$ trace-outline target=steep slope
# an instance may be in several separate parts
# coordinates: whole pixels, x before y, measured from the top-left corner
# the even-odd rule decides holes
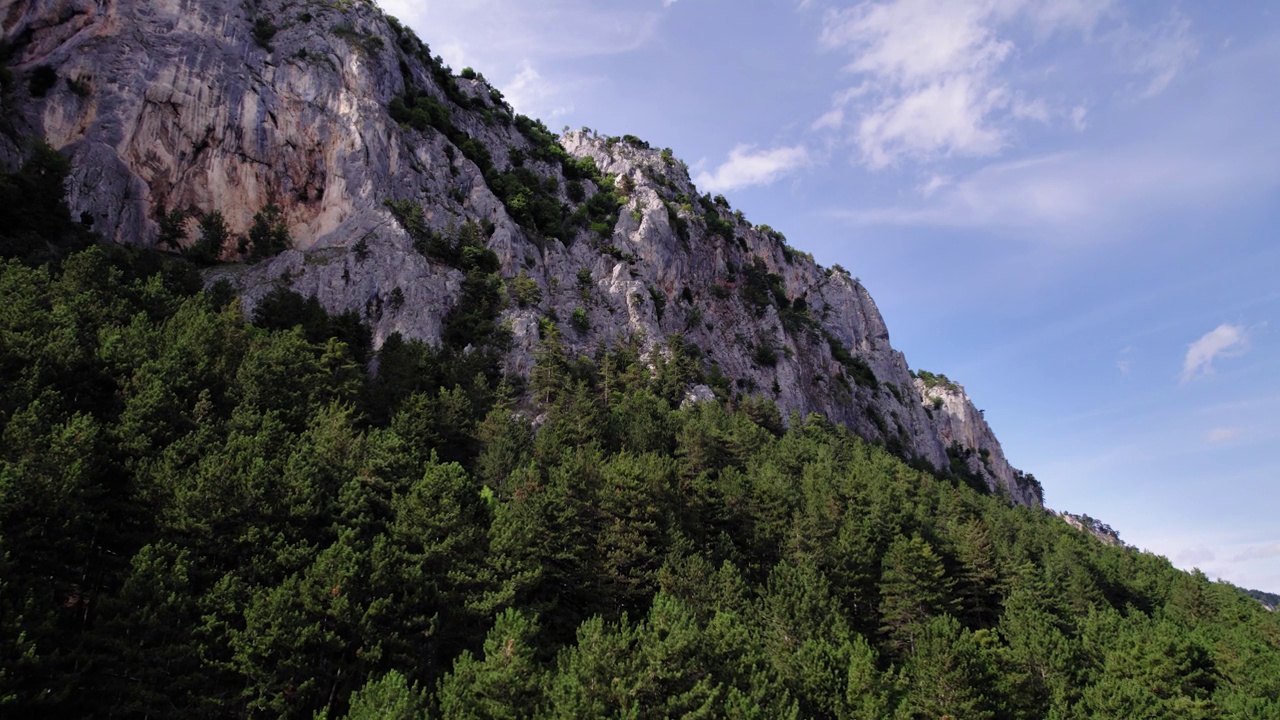
[[[1048,512],[1032,512],[914,468],[815,414],[785,430],[762,403],[701,402],[681,408],[669,366],[650,376],[631,347],[609,353],[604,368],[575,362],[576,387],[555,383],[534,431],[528,419],[511,413],[490,354],[387,341],[372,378],[359,365],[369,358],[366,329],[278,294],[251,325],[225,292],[206,292],[192,262],[100,244],[30,263],[23,231],[6,202],[0,206],[0,621],[0,715],[6,718],[618,718],[1177,718],[1245,720],[1280,718],[1280,617],[1232,586],[1176,570],[1165,558],[1097,541]],[[57,161],[42,150],[46,162],[0,178],[7,199],[15,188],[64,228],[74,225],[55,184],[33,180]]]
[[[686,348],[700,365],[708,384],[690,388],[690,395],[759,394],[775,400],[783,413],[820,413],[908,457],[966,473],[1024,506],[1042,502],[1036,481],[1010,467],[991,429],[959,386],[932,387],[913,377],[866,289],[844,269],[820,267],[768,226],[754,226],[723,199],[698,194],[683,163],[635,138],[611,138],[584,129],[555,139],[541,124],[518,116],[480,76],[456,77],[411,33],[367,2],[120,0],[17,0],[0,11],[11,74],[3,100],[8,126],[0,160],[13,167],[23,155],[21,138],[42,136],[73,159],[68,191],[71,208],[106,236],[121,243],[196,245],[205,221],[220,212],[230,233],[212,249],[226,261],[268,254],[262,262],[223,265],[210,271],[210,280],[229,279],[252,304],[280,285],[317,298],[327,310],[362,312],[380,343],[394,333],[439,343],[452,310],[468,300],[468,275],[456,257],[464,233],[493,251],[510,300],[500,317],[512,334],[506,369],[527,375],[533,366],[541,318],[562,321],[565,345],[576,354],[631,336],[652,359]],[[263,227],[286,229],[293,249],[267,253]]]

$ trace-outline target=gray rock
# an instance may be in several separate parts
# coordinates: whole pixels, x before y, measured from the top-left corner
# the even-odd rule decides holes
[[[681,405],[681,409],[705,402],[713,402],[716,398],[713,390],[709,386],[702,384],[695,384],[689,388]]]
[[[820,413],[908,456],[946,469],[953,442],[985,460],[969,466],[1018,504],[1039,505],[1038,495],[1007,462],[994,435],[962,390],[940,393],[915,381],[867,290],[846,272],[820,267],[767,228],[756,227],[724,206],[714,210],[731,230],[729,239],[708,230],[701,201],[684,164],[657,151],[584,131],[568,133],[559,140],[571,159],[592,158],[601,170],[632,186],[608,239],[577,230],[572,237],[544,238],[515,222],[478,167],[442,132],[401,127],[387,109],[411,84],[448,108],[455,127],[486,148],[496,170],[508,170],[518,149],[524,165],[555,185],[559,201],[572,209],[560,165],[542,160],[484,81],[455,79],[470,108],[451,101],[424,48],[367,2],[301,4],[276,0],[7,0],[0,9],[5,39],[19,49],[15,69],[21,77],[43,64],[55,68],[61,80],[44,98],[17,97],[11,117],[18,134],[42,135],[73,159],[68,203],[117,243],[156,244],[161,212],[177,208],[189,214],[187,244],[195,239],[195,217],[219,210],[237,235],[247,233],[255,214],[270,202],[281,208],[296,248],[254,265],[228,264],[209,271],[209,282],[225,278],[240,288],[248,309],[274,287],[285,284],[336,312],[355,310],[369,321],[379,344],[393,333],[438,343],[446,316],[461,297],[462,273],[420,254],[383,202],[404,199],[421,205],[428,228],[443,232],[472,220],[493,229],[487,240],[508,279],[525,270],[543,293],[536,307],[509,307],[503,315],[515,339],[505,369],[527,375],[533,366],[540,316],[568,318],[580,308],[590,322],[584,331],[564,327],[566,350],[575,354],[632,337],[651,360],[675,334],[699,348],[738,391],[774,399],[783,415]],[[748,269],[758,263],[760,279],[774,278],[783,301],[748,302]],[[0,163],[18,163],[18,145],[7,139],[0,143]],[[255,40],[254,21],[273,22],[275,35]],[[695,385],[690,400],[706,400],[711,388]]]

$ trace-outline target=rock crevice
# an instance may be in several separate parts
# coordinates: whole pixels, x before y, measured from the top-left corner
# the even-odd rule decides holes
[[[394,333],[438,343],[448,313],[463,295],[463,273],[425,256],[386,201],[420,207],[424,232],[455,233],[468,222],[482,228],[507,280],[525,273],[541,296],[527,307],[512,302],[502,314],[514,340],[505,368],[528,374],[538,340],[538,317],[586,319],[562,330],[568,349],[577,354],[625,337],[640,339],[644,353],[662,352],[673,335],[700,349],[705,369],[729,380],[728,392],[770,397],[785,415],[819,413],[909,457],[945,470],[959,451],[970,472],[1018,504],[1040,505],[1038,486],[1010,466],[989,426],[960,387],[930,387],[913,376],[866,288],[842,269],[822,268],[769,227],[754,226],[721,199],[699,194],[682,162],[637,140],[576,130],[548,144],[546,131],[518,118],[482,78],[452,76],[415,36],[367,2],[342,3],[208,0],[15,0],[0,13],[18,86],[5,100],[15,136],[42,136],[72,159],[68,202],[110,240],[154,245],[166,211],[187,214],[185,245],[194,242],[198,217],[220,211],[234,235],[246,234],[256,213],[269,204],[279,207],[295,248],[253,265],[223,265],[209,275],[234,281],[249,306],[282,282],[334,312],[355,310],[371,323],[378,344]],[[554,233],[517,218],[535,200],[569,218],[611,183],[618,202],[616,221],[575,224],[566,219]],[[535,177],[535,197],[494,190],[506,173]],[[25,80],[40,67],[53,68],[59,80],[40,97],[31,97]],[[389,108],[420,96],[419,115],[398,123]],[[21,146],[10,138],[0,145],[0,163],[16,164]],[[602,174],[588,178],[572,169],[592,165]],[[707,397],[709,387],[690,388],[691,401]],[[254,24],[259,17],[271,19],[269,34]]]

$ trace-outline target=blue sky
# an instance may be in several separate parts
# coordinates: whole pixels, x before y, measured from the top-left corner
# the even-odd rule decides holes
[[[944,373],[964,384],[997,433],[1010,460],[1043,481],[1048,506],[1102,518],[1131,543],[1240,585],[1280,592],[1280,103],[1280,5],[1266,0],[1221,3],[1100,0],[908,0],[747,3],[737,0],[380,1],[385,10],[409,23],[456,70],[470,65],[503,91],[516,108],[553,128],[587,126],[611,135],[634,134],[687,160],[701,189],[723,193],[756,224],[769,224],[825,265],[841,263],[868,286],[911,366]]]

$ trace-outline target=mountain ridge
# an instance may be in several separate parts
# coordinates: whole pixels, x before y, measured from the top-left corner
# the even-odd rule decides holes
[[[582,131],[557,139],[539,123],[513,114],[474,72],[455,76],[365,3],[71,2],[4,4],[0,18],[21,42],[0,54],[0,123],[18,168],[0,181],[0,658],[0,704],[5,717],[574,718],[1039,718],[1131,717],[1251,720],[1280,717],[1280,617],[1240,589],[1122,543],[1104,522],[1024,504],[988,484],[1003,456],[963,387],[940,373],[907,369],[867,291],[844,269],[819,267],[771,228],[749,224],[724,198],[697,194],[677,159],[636,139]],[[313,145],[293,146],[260,121],[298,98],[225,103],[242,90],[267,99],[277,89],[181,69],[252,64],[324,46],[391,68],[402,81],[351,85],[337,51],[310,85]],[[135,87],[137,77],[82,76],[85,59],[137,42],[173,43],[147,71],[181,85]],[[171,202],[194,176],[258,182],[209,207]],[[111,215],[144,219],[134,247],[103,241],[85,226]],[[204,150],[163,143],[197,118],[222,118]],[[279,167],[314,167],[323,197],[266,161],[287,152]],[[85,132],[60,152],[38,139],[46,124]],[[140,152],[151,165],[86,165],[83,158]],[[138,26],[201,28],[180,38],[134,33]],[[299,237],[322,216],[336,223],[327,235]],[[388,46],[420,58],[400,69]]]
[[[115,242],[195,246],[206,232],[202,223],[216,214],[226,223],[214,253],[226,260],[262,260],[214,266],[208,281],[228,280],[244,296],[247,310],[281,285],[314,297],[330,312],[357,311],[373,328],[376,345],[394,335],[440,343],[454,310],[471,303],[467,271],[432,249],[432,242],[460,245],[458,233],[480,231],[482,245],[495,254],[504,307],[495,319],[511,334],[503,369],[527,377],[534,363],[544,317],[560,323],[571,356],[632,336],[650,360],[671,356],[674,341],[696,349],[700,381],[690,386],[690,397],[760,395],[775,401],[784,415],[815,412],[938,470],[956,473],[1021,505],[1038,506],[1044,501],[1038,482],[1010,466],[992,430],[959,385],[932,385],[914,376],[864,286],[840,267],[822,268],[770,227],[752,225],[722,197],[699,194],[682,162],[632,136],[612,137],[583,129],[556,138],[540,123],[518,115],[479,74],[455,75],[409,30],[368,2],[321,3],[136,0],[59,3],[32,0],[10,3],[2,19],[19,81],[4,102],[17,111],[16,135],[43,136],[72,159],[68,204]],[[261,222],[288,232],[284,251],[266,253]],[[22,151],[8,140],[0,159],[15,167]],[[41,89],[35,76],[50,71],[55,82]]]

